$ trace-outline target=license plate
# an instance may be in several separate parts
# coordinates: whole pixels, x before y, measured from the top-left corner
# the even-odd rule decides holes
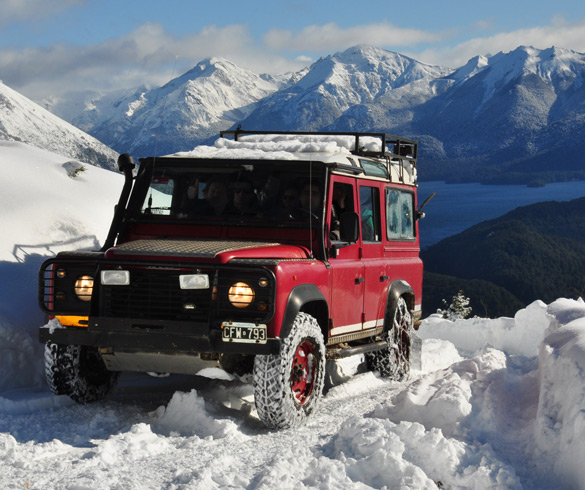
[[[250,343],[265,344],[267,341],[266,325],[258,325],[249,323],[225,322],[222,325],[222,338],[224,342]]]

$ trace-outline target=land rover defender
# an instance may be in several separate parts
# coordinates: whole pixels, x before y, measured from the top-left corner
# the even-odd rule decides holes
[[[63,252],[43,263],[39,277],[39,303],[51,320],[40,331],[40,341],[45,343],[45,372],[51,390],[84,404],[108,396],[122,371],[195,374],[211,362],[238,374],[252,371],[255,403],[259,418],[270,428],[294,427],[314,411],[323,392],[326,361],[362,353],[369,367],[385,377],[401,380],[409,376],[414,327],[420,317],[423,267],[419,254],[416,163],[418,146],[415,141],[382,133],[338,133],[239,131],[223,131],[214,146],[197,147],[193,152],[141,159],[137,171],[130,155],[120,155],[119,168],[125,175],[125,182],[105,244],[100,251]]]

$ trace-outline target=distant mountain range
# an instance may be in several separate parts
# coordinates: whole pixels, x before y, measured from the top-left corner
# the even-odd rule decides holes
[[[221,58],[203,60],[190,71],[159,88],[129,91],[119,98],[93,96],[90,103],[76,103],[77,111],[58,101],[48,102],[48,107],[120,152],[130,152],[138,157],[187,150],[216,136],[218,131],[241,124],[244,129],[370,131],[383,131],[419,139],[421,179],[433,180],[534,183],[585,177],[585,54],[555,47],[543,50],[522,46],[511,52],[473,58],[466,65],[455,70],[422,63],[406,56],[369,46],[360,45],[320,59],[303,71],[278,77],[256,74]]]
[[[69,123],[61,119],[0,82],[0,140],[19,141],[40,148],[83,162],[114,170],[118,154],[115,151],[88,134]]]
[[[522,46],[511,52],[474,58],[456,70],[422,63],[406,56],[362,44],[320,59],[300,72],[274,76],[254,73],[222,58],[205,59],[184,74],[157,88],[142,87],[109,94],[77,93],[63,99],[48,98],[44,107],[72,124],[67,123],[0,83],[0,139],[21,141],[108,168],[113,168],[117,152],[128,152],[137,157],[167,154],[191,149],[199,144],[212,142],[220,130],[238,127],[253,130],[293,130],[376,131],[394,133],[420,141],[420,179],[456,182],[511,183],[541,185],[547,182],[585,178],[585,54],[557,47],[541,50]]]
[[[149,89],[145,86],[139,88],[106,95],[86,92],[74,93],[67,100],[51,98],[43,102],[45,107],[92,135],[113,148],[120,148],[136,157],[167,154],[190,149],[207,140],[216,138],[221,130],[227,129],[246,118],[254,109],[257,103],[276,91],[303,76],[303,72],[279,76],[259,75],[237,66],[228,60],[220,58],[212,58],[201,61],[192,69],[161,87]]]

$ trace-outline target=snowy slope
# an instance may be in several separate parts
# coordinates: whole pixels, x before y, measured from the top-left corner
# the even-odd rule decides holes
[[[363,371],[360,357],[348,359],[340,366],[354,377],[326,393],[317,415],[302,428],[271,432],[260,425],[253,406],[253,391],[250,378],[234,378],[212,366],[196,377],[178,376],[159,380],[138,374],[126,374],[108,401],[83,406],[50,394],[42,381],[42,348],[36,341],[36,328],[44,323],[36,307],[36,272],[42,258],[65,248],[95,248],[106,235],[113,205],[122,184],[122,176],[90,166],[75,180],[66,174],[80,164],[17,142],[0,143],[0,157],[6,178],[0,180],[0,211],[4,228],[0,243],[0,488],[59,489],[277,489],[317,488],[322,489],[547,489],[585,489],[585,302],[560,299],[549,305],[537,301],[511,318],[447,321],[434,316],[425,320],[419,331],[423,339],[422,366],[407,383],[392,382]]]
[[[59,118],[0,82],[0,141],[18,141],[42,148],[66,157],[79,160],[106,168],[115,169],[117,153],[83,131]]]
[[[42,105],[48,110],[59,117],[69,122],[80,129],[88,133],[96,126],[113,117],[120,111],[120,106],[129,105],[139,99],[141,95],[149,90],[145,85],[136,88],[116,90],[111,92],[87,91],[80,91],[70,92],[63,96],[57,97],[48,97],[42,101]]]
[[[37,328],[44,318],[37,304],[37,272],[42,261],[60,251],[74,249],[99,249],[108,232],[110,220],[123,183],[122,175],[17,142],[0,141],[0,159],[3,176],[0,182],[0,218],[3,228],[0,238],[0,336],[0,389],[30,384],[31,379],[26,368],[38,357]],[[75,179],[68,176],[72,171],[80,167],[85,169]]]

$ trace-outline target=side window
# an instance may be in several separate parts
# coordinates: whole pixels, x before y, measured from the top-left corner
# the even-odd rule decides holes
[[[387,228],[387,235],[389,240],[409,240],[415,238],[414,231],[414,223],[413,219],[414,213],[414,196],[411,192],[403,191],[398,189],[386,188],[386,206]]]
[[[333,188],[331,212],[331,238],[337,241],[340,237],[340,223],[341,215],[346,212],[354,212],[353,185],[339,182],[335,182]]]
[[[362,235],[363,241],[372,242],[377,242],[381,241],[380,222],[380,209],[379,188],[360,186],[360,212]]]

